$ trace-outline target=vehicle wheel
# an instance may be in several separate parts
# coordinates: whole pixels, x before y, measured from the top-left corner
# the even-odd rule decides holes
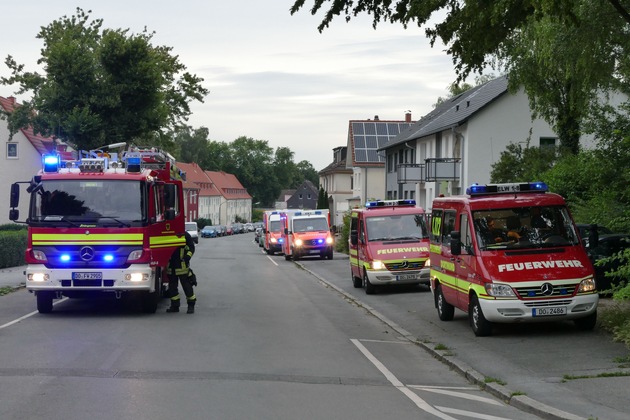
[[[329,260],[333,260],[333,252],[332,250],[328,253],[327,257]]]
[[[594,313],[583,318],[575,319],[574,322],[576,326],[579,330],[587,331],[592,330],[596,326],[597,318],[597,312],[594,312]]]
[[[36,295],[38,312],[44,314],[51,313],[53,308],[53,294],[49,292],[38,292]]]
[[[141,299],[141,306],[142,312],[152,314],[156,312],[161,293],[162,288],[161,275],[161,270],[157,269],[155,274],[154,287],[154,292],[147,292],[142,294]]]
[[[363,284],[362,279],[353,275],[352,270],[351,272],[351,276],[354,288],[361,288]]]
[[[446,300],[442,291],[442,287],[438,284],[436,287],[435,298],[435,304],[437,309],[438,315],[440,320],[445,321],[451,321],[454,317],[454,311],[455,309],[453,305],[449,304]]]
[[[471,327],[476,336],[487,336],[491,335],[492,331],[492,323],[486,320],[485,315],[484,317],[477,295],[471,296],[469,311],[469,319]]]
[[[365,289],[366,294],[371,295],[376,293],[376,288],[369,280],[367,273],[366,274],[364,271],[363,282]]]
[[[291,261],[291,257],[290,255],[286,255],[285,253],[285,260],[289,261],[290,259]]]

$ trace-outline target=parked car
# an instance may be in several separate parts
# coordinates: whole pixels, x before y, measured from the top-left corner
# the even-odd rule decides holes
[[[263,234],[263,230],[260,226],[259,228],[256,228],[254,233],[255,235],[255,241],[260,245],[258,246],[262,247],[263,239],[264,239]]]
[[[251,223],[246,223],[244,226],[246,232],[254,232],[255,230],[254,225]]]
[[[588,248],[588,243],[590,231],[592,225],[585,223],[575,223],[579,231],[579,235]],[[605,234],[609,234],[614,233],[609,229],[598,224],[597,229],[599,235]]]
[[[199,230],[198,226],[196,222],[186,222],[185,225],[185,229],[191,236],[193,240],[196,244],[198,244],[199,236]]]
[[[601,294],[608,295],[607,290],[610,290],[613,285],[617,285],[621,282],[628,282],[629,278],[613,277],[608,277],[604,273],[617,269],[622,263],[618,260],[614,260],[603,263],[597,263],[603,259],[615,255],[624,250],[630,248],[630,235],[626,234],[604,234],[600,235],[598,244],[594,247],[589,246],[588,251],[589,256],[594,265],[596,285]]]
[[[201,230],[200,235],[203,238],[215,238],[218,236],[217,227],[215,226],[206,226]]]
[[[233,235],[234,233],[233,227],[231,226],[226,226],[225,235]]]
[[[226,226],[224,225],[219,225],[218,224],[217,229],[218,236],[225,236],[226,234]]]

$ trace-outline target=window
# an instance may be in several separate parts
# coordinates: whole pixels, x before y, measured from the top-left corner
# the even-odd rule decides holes
[[[460,229],[462,248],[462,254],[472,254],[472,242],[471,235],[468,223],[468,215],[464,213],[460,215]]]
[[[454,211],[444,211],[444,218],[442,224],[443,227],[442,232],[442,243],[449,244],[451,237],[451,232],[455,230],[455,226],[456,214]]]
[[[18,157],[18,144],[16,143],[7,143],[7,159],[17,159]]]
[[[550,137],[541,137],[540,140],[540,148],[554,148],[556,145],[556,138]]]

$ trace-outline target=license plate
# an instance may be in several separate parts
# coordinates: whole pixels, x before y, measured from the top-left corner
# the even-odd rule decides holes
[[[536,317],[541,316],[553,316],[566,315],[567,313],[567,308],[565,307],[544,307],[542,308],[533,308],[532,311],[532,316]]]
[[[72,275],[72,279],[75,280],[102,280],[102,272],[73,272]]]
[[[418,279],[416,274],[403,274],[401,275],[397,275],[396,278],[397,281],[414,280]]]

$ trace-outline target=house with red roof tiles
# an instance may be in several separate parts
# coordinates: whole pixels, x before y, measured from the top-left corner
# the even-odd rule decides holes
[[[18,181],[28,181],[42,168],[42,155],[56,151],[62,155],[70,153],[66,145],[50,137],[45,137],[35,134],[31,128],[18,130],[11,139],[7,120],[1,117],[12,112],[19,104],[13,96],[7,98],[0,96],[0,144],[2,145],[0,171],[0,201],[8,203],[11,184]],[[27,213],[29,200],[23,198],[20,202],[20,220],[25,220]],[[0,212],[0,224],[11,223],[8,217],[8,208]]]
[[[239,181],[235,175],[223,172],[209,171],[204,171],[222,195],[223,200],[214,214],[218,215],[219,224],[228,225],[232,224],[235,220],[237,216],[242,220],[251,221],[252,217],[252,198]]]
[[[177,162],[178,168],[186,173],[186,180],[183,186],[184,190],[185,202],[186,221],[193,221],[199,218],[210,219],[214,225],[220,224],[218,218],[212,214],[212,209],[218,208],[223,200],[220,192],[213,183],[201,167],[196,163],[187,163]],[[198,227],[203,229],[203,226]]]

